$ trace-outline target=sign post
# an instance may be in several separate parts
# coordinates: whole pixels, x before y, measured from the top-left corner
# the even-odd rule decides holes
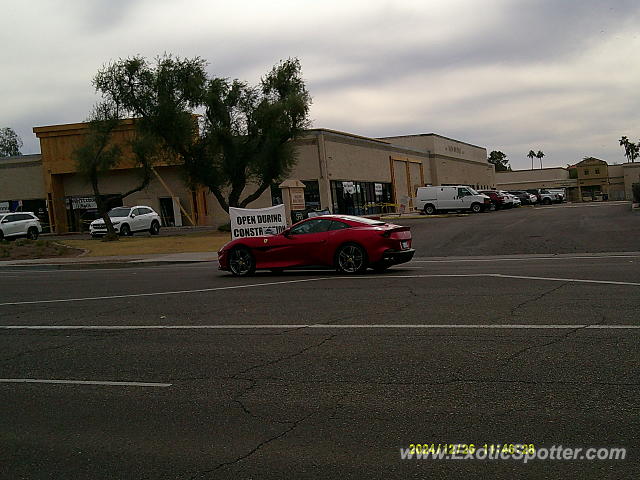
[[[304,211],[306,207],[304,195],[305,184],[298,180],[287,180],[278,185],[281,190],[287,219],[291,219],[292,224],[304,219]]]

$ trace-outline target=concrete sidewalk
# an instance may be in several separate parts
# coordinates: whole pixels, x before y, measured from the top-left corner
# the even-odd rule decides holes
[[[190,252],[188,253],[160,254],[148,255],[130,255],[114,256],[92,257],[82,256],[78,257],[48,258],[21,260],[0,261],[0,268],[5,267],[38,267],[61,268],[93,268],[103,266],[112,266],[157,265],[183,263],[206,262],[213,262],[217,260],[217,252]]]

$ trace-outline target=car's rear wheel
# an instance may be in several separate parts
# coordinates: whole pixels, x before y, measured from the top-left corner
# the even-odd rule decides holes
[[[151,235],[158,235],[160,230],[160,226],[159,222],[154,220],[152,223],[149,231]]]
[[[256,266],[254,257],[248,249],[244,247],[236,247],[229,252],[229,267],[232,274],[236,276],[247,276],[251,275],[255,272]]]
[[[473,203],[471,206],[471,211],[474,213],[480,213],[482,209],[482,206],[478,203]]]
[[[436,210],[434,206],[430,204],[428,204],[424,206],[424,213],[427,215],[432,215],[436,213]]]
[[[37,240],[39,233],[37,228],[35,227],[30,227],[27,232],[27,239],[32,240]]]
[[[125,224],[120,227],[120,235],[123,236],[132,236],[132,233],[130,227],[126,224]]]
[[[339,272],[349,274],[353,274],[360,273],[366,270],[367,264],[366,252],[362,247],[356,244],[348,244],[340,246],[336,253],[336,266]]]
[[[548,198],[544,198],[542,203],[545,205],[550,205],[552,203],[550,199]]]

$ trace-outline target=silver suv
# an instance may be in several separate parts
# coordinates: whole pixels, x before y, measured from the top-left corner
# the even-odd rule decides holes
[[[13,213],[0,214],[0,240],[7,238],[12,238],[24,236],[32,240],[37,239],[42,230],[38,217],[33,212],[17,212]]]

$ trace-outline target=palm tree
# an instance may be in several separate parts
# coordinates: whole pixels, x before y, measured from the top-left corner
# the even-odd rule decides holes
[[[532,171],[534,167],[533,164],[533,158],[537,157],[536,156],[536,153],[532,150],[530,150],[527,156],[528,157],[531,159],[532,163]]]
[[[639,157],[640,155],[640,142],[637,144],[629,142],[629,157],[632,163],[635,163],[635,159]]]
[[[626,157],[628,162],[635,163],[635,159],[638,158],[640,151],[640,142],[637,144],[630,142],[626,136],[622,136],[618,143],[624,148]]]
[[[540,161],[541,169],[543,168],[542,159],[545,156],[543,152],[539,150],[535,155]]]

